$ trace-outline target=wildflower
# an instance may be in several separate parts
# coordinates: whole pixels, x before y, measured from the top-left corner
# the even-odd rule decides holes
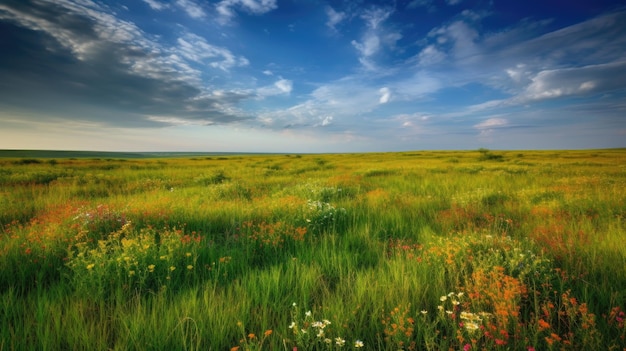
[[[294,307],[296,307],[297,306],[295,302],[293,302],[292,305]]]
[[[356,348],[360,348],[364,347],[364,343],[360,340],[356,340],[354,344],[355,349]]]
[[[193,268],[193,265],[187,265],[187,269],[190,270],[194,269]]]
[[[539,330],[541,331],[550,328],[550,324],[542,319],[539,319],[538,323],[539,325]]]
[[[135,271],[134,270],[130,270],[128,273],[129,277],[134,276],[135,275]]]
[[[188,251],[185,255],[187,256],[185,257],[191,257],[192,254],[189,252]]]
[[[326,324],[326,326],[331,324],[331,322],[329,320],[325,319],[322,321],[325,326]]]
[[[148,268],[149,272],[153,272],[155,268],[155,265],[154,264],[150,264],[149,266],[148,264]]]
[[[443,311],[443,307],[444,306],[440,305],[438,307],[437,305],[437,309],[440,311]]]
[[[454,300],[453,299],[452,304],[456,306],[460,304],[460,302],[456,300]]]
[[[89,270],[93,269],[95,265],[96,264],[91,263],[93,264],[86,265],[88,266],[86,268]]]
[[[171,266],[169,267],[170,271],[174,271],[176,268],[175,266]]]
[[[469,351],[471,348],[471,344],[465,344],[463,348],[463,351]]]
[[[313,314],[312,313],[310,310],[306,312],[305,315],[307,317],[309,317]]]
[[[328,338],[324,339],[324,341],[327,345],[328,344],[332,343],[332,340]]]
[[[296,323],[292,321],[288,328],[291,329],[293,329],[296,325]]]
[[[312,323],[311,326],[315,328],[323,329],[323,328],[327,326],[323,323],[319,321],[316,321]]]
[[[440,301],[443,302],[447,300],[447,296],[443,295],[445,296],[441,296],[440,298]]]
[[[256,337],[255,334],[251,333],[249,334],[248,335],[249,340],[250,339],[254,339]]]
[[[421,312],[422,315],[426,315],[428,312],[429,311],[423,310]]]
[[[470,332],[473,332],[479,329],[479,325],[478,324],[474,322],[468,321],[463,324],[466,330]]]
[[[230,351],[238,351],[240,347],[239,346],[235,346],[231,348]]]
[[[267,337],[271,335],[273,331],[270,329],[271,330],[267,330],[264,332],[264,336]]]
[[[335,343],[339,346],[341,347],[345,345],[345,340],[340,337],[336,337],[338,338],[335,338]]]
[[[532,346],[528,346],[527,349],[527,351],[536,351],[534,347]]]
[[[163,255],[164,256],[160,256],[160,260],[166,260],[167,258],[167,257]]]

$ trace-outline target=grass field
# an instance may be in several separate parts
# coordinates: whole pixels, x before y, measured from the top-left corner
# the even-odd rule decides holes
[[[626,350],[626,222],[626,150],[560,151],[479,151],[304,155],[221,155],[168,158],[38,158],[34,155],[0,159],[0,350],[455,350]]]

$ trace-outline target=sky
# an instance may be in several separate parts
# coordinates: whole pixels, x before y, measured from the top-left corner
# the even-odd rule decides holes
[[[493,149],[580,149],[626,147],[626,6],[622,1],[594,0],[393,0],[128,0],[0,0],[0,149],[92,150],[109,151],[293,152],[302,153]]]

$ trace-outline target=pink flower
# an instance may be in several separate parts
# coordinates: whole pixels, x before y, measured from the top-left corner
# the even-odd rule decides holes
[[[527,351],[536,351],[534,347],[532,346],[527,346]]]
[[[463,351],[469,351],[471,349],[471,345],[469,344],[465,344],[463,348]]]

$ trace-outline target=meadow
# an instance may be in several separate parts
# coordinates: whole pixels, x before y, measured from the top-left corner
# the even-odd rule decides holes
[[[114,158],[0,158],[0,350],[523,350],[626,350],[626,190],[626,149],[573,151],[471,151],[304,155],[236,155],[130,159]]]

